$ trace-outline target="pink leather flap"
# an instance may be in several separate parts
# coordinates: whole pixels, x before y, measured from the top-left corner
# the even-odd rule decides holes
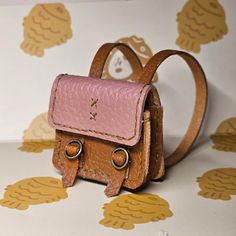
[[[113,80],[107,80],[77,76],[67,75],[59,75],[54,82],[51,94],[49,112],[49,124],[57,129],[71,132],[95,137],[131,146],[135,145],[140,139],[143,115],[143,111],[146,98],[151,86],[142,84]]]

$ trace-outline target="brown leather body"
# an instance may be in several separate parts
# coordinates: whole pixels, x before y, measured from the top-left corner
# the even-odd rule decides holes
[[[206,109],[208,92],[205,75],[200,65],[196,59],[186,52],[174,50],[164,50],[157,53],[148,61],[144,68],[134,51],[127,45],[120,43],[107,43],[100,48],[93,59],[89,74],[90,77],[99,79],[101,78],[104,66],[109,54],[114,48],[118,48],[123,53],[130,63],[135,76],[139,78],[137,81],[142,84],[150,85],[154,74],[163,61],[172,56],[177,55],[185,60],[192,72],[195,81],[196,91],[195,103],[192,117],[186,133],[180,143],[172,154],[164,159],[163,154],[163,109],[156,89],[153,85],[147,97],[144,109],[141,137],[138,143],[134,146],[127,146],[89,136],[67,132],[60,130],[56,130],[56,139],[53,157],[53,163],[56,168],[62,172],[63,186],[72,186],[77,176],[84,179],[88,179],[107,184],[105,191],[107,196],[113,196],[119,194],[120,188],[123,186],[130,189],[136,189],[150,180],[155,180],[160,178],[164,175],[165,167],[170,167],[174,165],[185,157],[191,148],[199,133],[204,117]],[[76,158],[70,159],[65,153],[69,143],[74,140],[79,140],[83,148],[82,153]],[[113,154],[113,150],[120,147],[124,148],[130,157],[127,167],[120,169],[116,169],[112,163],[114,155],[118,163],[122,162],[122,155],[118,153]],[[79,147],[72,146],[69,152],[72,153]]]
[[[56,168],[62,172],[63,176],[63,184],[66,186],[71,186],[74,182],[75,175],[82,178],[96,181],[107,184],[110,183],[112,189],[113,181],[118,181],[119,177],[123,174],[123,177],[119,180],[124,187],[131,189],[136,189],[151,179],[163,177],[164,171],[162,125],[162,107],[159,107],[156,101],[159,99],[155,88],[153,87],[148,96],[146,103],[145,111],[143,116],[142,131],[141,137],[139,141],[136,145],[131,147],[100,139],[83,135],[57,130],[56,131],[56,139],[53,157],[53,163]],[[123,170],[118,170],[113,167],[111,161],[112,151],[119,147],[125,148],[129,152],[130,158],[128,166]],[[73,140],[80,140],[83,145],[83,153],[76,159],[70,160],[65,155],[65,150],[68,143]]]

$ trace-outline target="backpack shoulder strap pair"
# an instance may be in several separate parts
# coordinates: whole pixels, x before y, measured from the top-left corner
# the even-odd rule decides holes
[[[207,103],[207,97],[208,93],[206,80],[205,75],[199,63],[194,57],[187,53],[182,51],[174,50],[164,50],[160,51],[151,57],[147,64],[143,67],[139,59],[134,51],[130,47],[125,44],[119,43],[106,43],[100,47],[95,56],[92,62],[89,75],[90,77],[101,78],[106,61],[111,51],[115,48],[119,49],[124,55],[130,63],[134,74],[134,76],[138,78],[137,82],[144,84],[152,84],[152,79],[156,71],[163,61],[172,56],[177,55],[184,59],[187,64],[190,68],[194,77],[196,90],[195,103],[193,112],[192,117],[187,130],[185,134],[180,143],[172,154],[165,158],[165,167],[170,167],[183,159],[187,154],[191,148],[199,133],[204,117],[206,109]]]

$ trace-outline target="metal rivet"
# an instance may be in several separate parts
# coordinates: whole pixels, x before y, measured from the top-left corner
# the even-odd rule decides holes
[[[73,140],[71,141],[66,145],[64,155],[65,153],[65,156],[69,159],[74,159],[78,157],[82,152],[83,146],[80,140]],[[75,155],[72,155],[72,156],[68,154],[67,150],[70,145],[71,145],[73,144],[78,144],[78,150]]]
[[[112,155],[119,151],[123,151],[125,155],[125,160],[124,164],[120,166],[116,164],[114,160],[112,158],[111,162],[113,167],[118,170],[122,170],[123,169],[128,165],[130,156],[129,155],[128,151],[125,149],[121,147],[116,148],[114,151],[113,149]]]

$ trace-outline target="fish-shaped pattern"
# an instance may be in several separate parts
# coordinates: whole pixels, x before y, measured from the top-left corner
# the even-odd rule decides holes
[[[4,198],[0,200],[0,204],[1,206],[15,209],[20,210],[24,210],[28,209],[29,205],[35,205],[45,203],[51,203],[63,199],[67,198],[67,189],[62,187],[62,183],[61,180],[51,177],[34,177],[25,179],[24,179],[12,185],[7,186],[6,190],[4,194]]]
[[[203,176],[197,178],[197,181],[201,190],[198,194],[206,198],[225,200],[229,200],[231,199],[231,195],[236,195],[236,168],[220,168],[216,169],[210,170],[203,174]]]
[[[236,117],[232,117],[232,118],[227,119],[222,122],[221,123],[218,127],[215,133],[216,134],[211,135],[211,138],[213,142],[213,148],[220,151],[232,152],[236,152]]]
[[[137,81],[138,78],[133,77],[133,72],[131,67],[129,63],[125,57],[124,58],[123,54],[116,49],[114,49],[109,56],[107,61],[104,67],[103,76],[103,78],[108,79],[117,79],[124,80]],[[124,37],[116,41],[117,42],[124,43],[131,47],[135,52],[139,58],[143,66],[147,63],[147,62],[153,55],[151,48],[148,45],[144,40],[143,38],[134,35],[129,37]],[[158,79],[157,74],[156,72],[153,78],[153,82],[156,82]]]
[[[24,18],[23,26],[24,28],[24,39],[20,46],[22,50],[26,53],[40,57],[44,56],[44,49],[52,47],[56,45],[59,45],[65,42],[72,37],[71,22],[71,18],[69,13],[63,4],[59,3],[51,3],[47,4],[38,4],[33,7],[28,16]]]
[[[146,193],[141,194],[128,194],[120,196],[111,201],[110,203],[104,204],[104,218],[99,223],[107,227],[111,227],[115,229],[124,229],[128,230],[133,229],[135,224],[138,224],[150,222],[164,220],[168,217],[171,217],[173,214],[169,208],[168,202],[157,195]]]
[[[35,118],[34,118],[29,127],[29,128],[24,131],[23,141],[22,146],[18,148],[19,150],[27,152],[34,152],[36,153],[41,152],[45,149],[49,149],[54,147],[55,137],[55,130],[48,124],[47,113],[41,113]]]
[[[176,41],[180,48],[197,53],[201,51],[200,50],[201,44],[206,44],[212,41],[216,41],[224,36],[228,31],[228,26],[227,28],[225,13],[223,8],[217,0],[188,0],[181,11],[177,15],[178,29],[179,35]]]

